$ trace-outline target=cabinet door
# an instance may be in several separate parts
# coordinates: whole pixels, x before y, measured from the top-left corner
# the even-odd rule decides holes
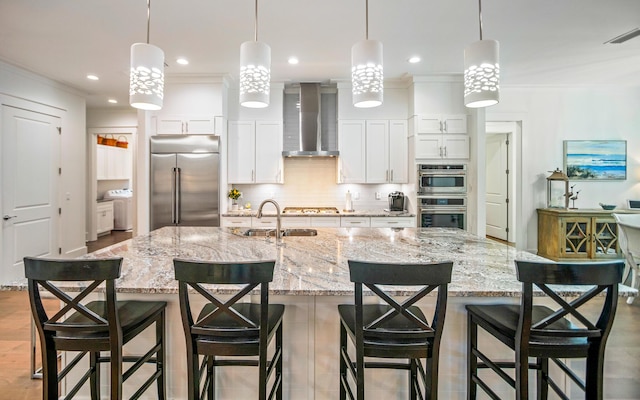
[[[338,183],[366,183],[366,178],[365,145],[366,141],[365,134],[365,122],[362,120],[354,120],[350,121],[339,121],[339,134],[338,143],[340,155],[339,156]]]
[[[113,230],[114,226],[113,202],[107,202],[98,204],[97,209],[97,233],[99,234]]]
[[[156,134],[180,134],[184,132],[183,120],[181,116],[156,116]]]
[[[454,134],[458,133],[467,133],[467,116],[463,114],[457,115],[442,115],[443,132]]]
[[[590,257],[592,245],[591,244],[591,219],[583,217],[563,217],[560,224],[563,243],[560,246],[560,258],[573,258],[577,259]]]
[[[256,121],[255,126],[255,183],[283,183],[283,165],[282,156],[283,130],[281,121]]]
[[[255,123],[252,121],[229,121],[228,146],[228,155],[227,159],[228,169],[228,179],[229,183],[253,183],[255,178],[255,143],[254,139]]]
[[[442,133],[442,129],[443,127],[440,115],[421,115],[416,118],[418,118],[417,129],[417,133]]]
[[[393,120],[389,122],[389,169],[390,173],[389,178],[390,183],[408,183],[408,139],[407,120]]]
[[[185,118],[184,123],[184,132],[190,134],[215,134],[215,120],[213,116],[207,116],[205,117],[189,117]]]
[[[415,159],[441,159],[443,154],[442,143],[442,134],[423,134],[419,135],[415,135]]]
[[[96,180],[103,180],[108,179],[107,175],[108,173],[107,160],[107,156],[108,146],[100,145],[98,143],[96,150]]]
[[[388,183],[390,174],[389,167],[389,152],[388,148],[389,142],[388,121],[376,120],[366,121],[365,148],[366,146],[366,183]]]
[[[611,218],[602,218],[594,217],[593,220],[592,230],[593,258],[619,258],[618,243],[618,228],[615,219]]]
[[[451,159],[469,159],[469,137],[466,135],[453,135],[443,134],[442,139],[443,157]]]

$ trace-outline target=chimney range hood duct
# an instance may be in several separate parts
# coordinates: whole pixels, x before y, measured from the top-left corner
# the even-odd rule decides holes
[[[300,121],[299,128],[299,141],[300,145],[299,150],[293,151],[283,151],[282,155],[286,157],[335,157],[339,155],[339,151],[323,151],[321,145],[322,141],[321,116],[321,96],[319,83],[300,83],[300,96],[299,117]]]

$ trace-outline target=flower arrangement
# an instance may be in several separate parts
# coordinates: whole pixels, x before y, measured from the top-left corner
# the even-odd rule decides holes
[[[241,198],[241,192],[235,188],[232,188],[228,193],[228,197],[232,199],[235,202],[240,196]]]

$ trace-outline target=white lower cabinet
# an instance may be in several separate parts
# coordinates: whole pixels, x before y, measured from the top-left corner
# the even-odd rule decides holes
[[[311,226],[314,227],[340,227],[340,219],[339,215],[334,217],[318,217],[310,218],[311,220]]]
[[[284,228],[307,228],[311,226],[311,222],[312,218],[310,217],[281,217],[281,226],[284,230]]]
[[[341,217],[341,227],[370,227],[370,217],[359,217],[354,216],[350,217]]]
[[[275,216],[270,216],[266,217],[259,218],[255,217],[252,217],[251,227],[254,228],[275,228],[277,224],[277,217]]]
[[[107,201],[98,203],[97,208],[97,234],[99,235],[104,233],[108,233],[114,229],[114,210],[112,201]]]
[[[253,217],[247,216],[245,217],[223,217],[221,220],[221,227],[242,227],[251,228],[252,218]]]
[[[416,221],[414,217],[371,217],[370,226],[378,228],[385,227],[416,227]]]

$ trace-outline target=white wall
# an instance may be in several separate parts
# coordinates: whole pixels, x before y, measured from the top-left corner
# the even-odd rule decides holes
[[[502,120],[524,120],[522,127],[522,145],[523,221],[518,222],[526,225],[526,249],[537,249],[537,208],[546,207],[546,178],[555,167],[563,168],[563,140],[591,140],[614,139],[627,141],[627,181],[572,181],[580,191],[579,198],[575,203],[577,208],[599,208],[598,203],[604,202],[624,207],[627,199],[640,197],[640,87],[620,88],[605,87],[583,88],[516,88],[502,87],[500,104],[486,109],[487,121]]]
[[[60,239],[60,246],[62,250],[62,256],[74,257],[86,253],[85,238],[85,218],[86,174],[85,149],[86,143],[85,124],[86,103],[84,98],[75,90],[40,76],[5,63],[0,62],[0,94],[14,97],[48,106],[59,111],[62,125],[61,148],[61,165],[62,171],[60,189],[60,203],[62,208],[61,223],[64,234]]]

